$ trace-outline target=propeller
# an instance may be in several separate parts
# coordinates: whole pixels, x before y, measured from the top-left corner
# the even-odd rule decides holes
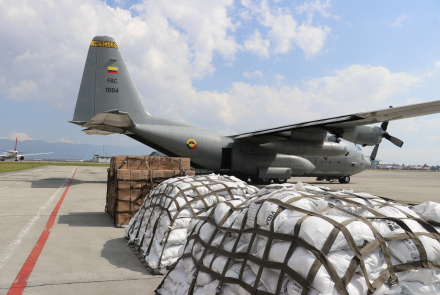
[[[385,138],[395,145],[399,147],[402,147],[403,143],[404,142],[397,138],[392,136],[386,131],[388,126],[389,121],[386,121],[381,124],[381,128],[383,131],[382,138]],[[378,151],[379,145],[378,143],[374,148],[370,156],[371,161],[372,160],[376,160],[375,159]]]

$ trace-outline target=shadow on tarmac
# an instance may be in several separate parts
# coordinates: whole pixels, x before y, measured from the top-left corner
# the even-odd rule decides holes
[[[59,188],[61,184],[65,181],[66,178],[59,178],[53,177],[55,178],[47,178],[41,179],[34,181],[28,181],[31,182],[31,188]],[[85,181],[81,180],[73,179],[71,186],[83,184],[95,184],[100,183],[105,184],[108,182],[106,181],[96,181],[98,180],[90,181]]]
[[[128,245],[126,240],[123,236],[115,239],[109,240],[105,243],[101,252],[101,256],[109,261],[113,265],[119,268],[123,268],[142,273],[148,275],[152,275],[142,263]],[[138,263],[133,263],[135,259]]]
[[[74,226],[78,227],[82,226],[89,227],[114,227],[114,226],[111,220],[105,212],[70,212],[69,215],[60,215],[58,220],[58,224],[66,224],[70,226]]]

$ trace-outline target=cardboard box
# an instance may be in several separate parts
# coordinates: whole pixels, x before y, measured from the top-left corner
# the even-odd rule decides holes
[[[131,201],[134,201],[139,199],[140,197],[141,199],[142,194],[142,190],[140,189],[132,189],[131,192]]]
[[[136,158],[140,160],[137,161],[139,161],[138,163],[138,167],[137,169],[141,170],[148,169],[148,167],[146,161],[150,160],[149,159],[149,156],[136,156]]]
[[[190,162],[190,158],[181,158],[182,165],[184,170],[190,170],[191,168]]]
[[[138,181],[142,179],[142,170],[130,170],[130,179],[133,180],[134,180],[134,186],[131,187],[134,188],[140,188],[142,187],[142,183]]]
[[[128,157],[128,169],[131,170],[138,170],[141,163],[140,159],[136,158],[138,157],[130,156],[132,157]]]
[[[135,213],[117,213],[114,220],[116,225],[127,225],[134,214]]]
[[[117,208],[116,208],[117,210],[115,211],[119,212],[123,212],[132,211],[131,208],[131,202],[129,201],[118,201],[117,204]]]
[[[123,181],[119,180],[118,183],[118,189],[131,189],[131,188],[134,184],[134,182],[128,181]]]
[[[153,170],[151,171],[152,175],[152,178],[161,178],[165,177],[163,175],[163,170]]]
[[[164,164],[164,170],[179,170],[181,166],[181,163],[180,158],[176,157],[168,157],[164,158],[165,163]]]
[[[142,172],[141,179],[148,180],[150,179],[150,171],[148,170],[141,170]]]
[[[115,165],[114,169],[116,170],[121,169],[128,169],[127,159],[126,161],[127,156],[115,156]]]
[[[131,190],[129,189],[122,189],[124,190],[119,190],[118,193],[117,199],[120,200],[131,201]]]
[[[164,164],[163,166],[162,160],[163,162],[163,157],[149,157],[149,164],[150,170],[163,170]]]
[[[185,175],[190,176],[195,176],[195,170],[186,170],[185,173]]]
[[[131,207],[132,212],[136,212],[140,209],[141,205],[135,204],[133,203],[131,204],[132,208]]]
[[[142,170],[130,170],[130,179],[133,180],[141,180],[142,178]]]
[[[175,176],[175,174],[174,170],[163,170],[163,177],[166,178],[170,178]]]
[[[130,170],[126,169],[118,169],[117,172],[117,178],[120,179],[125,179],[129,180],[131,176],[130,174]]]

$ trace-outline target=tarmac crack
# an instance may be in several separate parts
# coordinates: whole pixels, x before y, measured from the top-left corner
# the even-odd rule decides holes
[[[157,276],[150,275],[152,276],[150,277],[145,278],[129,279],[123,279],[103,280],[83,281],[74,282],[58,283],[47,284],[33,285],[28,285],[27,284],[26,289],[31,288],[35,288],[49,286],[57,286],[70,285],[83,284],[100,283],[113,282],[130,281],[134,281],[151,280],[160,277],[164,278],[164,276],[155,275]],[[5,287],[0,287],[0,291],[1,290],[9,289],[9,287],[3,288]]]

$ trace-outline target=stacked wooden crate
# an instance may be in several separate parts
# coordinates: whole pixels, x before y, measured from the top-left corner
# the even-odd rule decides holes
[[[110,167],[108,171],[108,177],[106,203],[106,212],[111,216],[116,226],[126,225],[139,209],[148,193],[160,183],[168,178],[176,176],[195,175],[194,171],[190,170],[190,158],[184,158],[161,157],[139,156],[116,156],[112,157]]]

